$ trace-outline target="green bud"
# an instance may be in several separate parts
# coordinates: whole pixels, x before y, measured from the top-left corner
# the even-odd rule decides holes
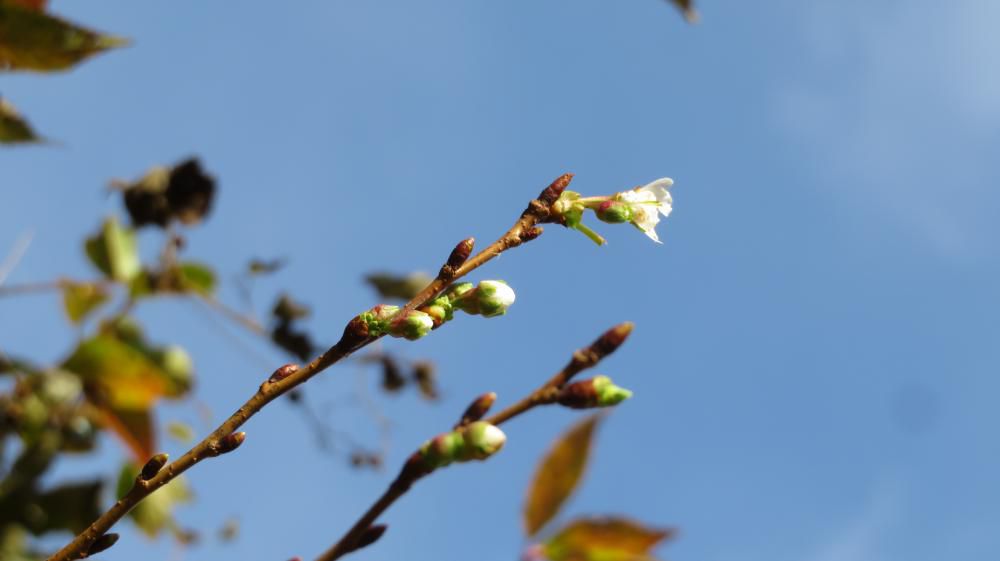
[[[416,310],[411,310],[404,315],[399,313],[389,324],[388,332],[391,336],[415,340],[421,338],[430,333],[434,326],[434,321],[430,315],[422,311]]]
[[[388,333],[390,321],[399,311],[399,306],[383,305],[378,305],[368,311],[364,312],[357,317],[367,326],[369,336],[377,337]]]
[[[421,309],[429,315],[433,320],[435,326],[439,326],[444,323],[453,319],[454,309],[449,297],[446,295],[442,295],[432,301]]]
[[[614,385],[609,377],[601,375],[593,377],[593,384],[597,394],[597,406],[602,407],[615,405],[631,397],[632,391]]]
[[[464,446],[464,438],[461,431],[454,431],[442,434],[424,443],[419,450],[420,454],[428,468],[435,469],[446,466],[457,460]]]
[[[485,421],[477,421],[464,428],[465,446],[463,456],[459,461],[464,461],[473,459],[480,460],[485,459],[499,451],[505,443],[507,437],[499,428]]]
[[[608,200],[600,204],[595,211],[596,216],[603,222],[617,224],[631,221],[634,213],[631,205],[618,201]]]
[[[481,281],[476,291],[476,296],[480,313],[485,317],[493,317],[504,315],[509,307],[513,304],[516,298],[514,291],[503,281],[488,281]]]

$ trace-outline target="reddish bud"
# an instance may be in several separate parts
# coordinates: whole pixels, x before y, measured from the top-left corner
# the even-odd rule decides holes
[[[164,453],[160,453],[152,457],[142,468],[139,476],[142,481],[147,481],[153,478],[167,462],[169,458],[168,454]]]
[[[119,540],[119,534],[115,533],[109,533],[101,536],[94,541],[87,550],[85,557],[88,557],[104,551],[113,546]]]
[[[268,382],[277,382],[285,379],[299,370],[299,365],[290,363],[282,366],[275,370],[269,378]]]
[[[460,427],[479,420],[485,416],[495,402],[497,395],[493,391],[480,396],[470,404],[462,416],[460,421],[456,427]]]
[[[220,440],[218,446],[218,454],[223,454],[231,452],[240,446],[244,441],[246,437],[246,433],[241,431],[230,434]]]
[[[474,247],[474,238],[470,237],[458,243],[450,254],[446,264],[448,267],[457,268],[464,264],[470,255]]]
[[[573,178],[573,174],[568,173],[561,176],[554,181],[539,195],[538,200],[548,205],[552,204],[559,198],[562,193],[569,185]]]
[[[634,327],[633,322],[625,322],[615,326],[607,331],[591,345],[591,350],[596,353],[599,359],[611,354],[621,346],[631,333]]]

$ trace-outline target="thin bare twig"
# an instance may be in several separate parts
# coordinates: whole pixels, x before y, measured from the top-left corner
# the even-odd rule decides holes
[[[20,236],[15,242],[9,254],[0,264],[0,285],[3,285],[6,279],[23,257],[32,242],[34,235],[34,231],[30,231]]]
[[[620,346],[632,331],[634,324],[627,322],[613,327],[588,346],[575,352],[567,365],[546,382],[526,397],[494,415],[483,419],[493,425],[500,425],[538,406],[556,403],[561,389],[578,373],[594,366]],[[416,481],[430,473],[425,466],[422,456],[417,452],[410,457],[398,475],[378,499],[334,545],[316,559],[316,561],[333,561],[357,549],[360,540],[380,515],[409,490]],[[459,425],[475,420],[464,415]]]
[[[68,561],[85,557],[90,546],[141,501],[161,487],[203,460],[228,452],[233,441],[242,442],[243,435],[235,433],[246,421],[275,399],[308,380],[352,353],[379,339],[381,335],[370,335],[367,326],[358,316],[348,323],[340,340],[325,352],[304,367],[290,372],[284,366],[262,384],[256,393],[209,435],[176,460],[162,467],[155,475],[148,479],[137,477],[131,489],[87,528],[51,557],[48,561]],[[432,283],[406,304],[402,313],[421,307],[439,295],[453,282],[486,263],[501,253],[538,237],[543,232],[539,224],[559,221],[559,217],[551,214],[551,206],[570,183],[573,175],[565,174],[554,181],[534,200],[505,234],[474,256],[469,257],[474,241],[470,238],[458,244]]]

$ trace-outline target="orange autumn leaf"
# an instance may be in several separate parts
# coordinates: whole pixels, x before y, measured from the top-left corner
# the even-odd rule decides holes
[[[593,414],[575,425],[557,440],[539,465],[529,489],[524,511],[525,532],[530,536],[535,535],[549,521],[556,515],[563,504],[572,493],[579,482],[588,461],[592,438],[596,427],[602,416]]]

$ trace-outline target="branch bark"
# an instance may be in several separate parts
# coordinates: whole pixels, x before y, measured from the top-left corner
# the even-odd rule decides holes
[[[545,383],[519,401],[484,420],[493,425],[500,425],[536,407],[556,403],[561,389],[577,374],[598,364],[602,359],[615,351],[626,339],[633,329],[632,322],[625,322],[610,329],[590,345],[575,352],[568,364]],[[378,517],[409,490],[415,482],[430,473],[424,466],[423,459],[417,451],[406,462],[398,475],[390,484],[386,490],[334,545],[318,557],[315,561],[333,561],[359,548],[359,542]],[[464,414],[459,427],[475,420]]]
[[[50,557],[48,561],[67,561],[84,558],[92,545],[142,500],[203,460],[220,454],[222,443],[248,420],[272,401],[313,377],[354,352],[379,339],[382,336],[369,336],[366,327],[356,317],[348,323],[340,340],[325,352],[307,365],[284,377],[273,376],[263,383],[255,394],[210,434],[176,460],[165,466],[149,480],[138,478],[131,489],[87,528],[69,543]],[[538,237],[543,232],[539,224],[557,222],[559,217],[551,212],[552,205],[572,179],[572,174],[564,174],[543,190],[537,199],[532,200],[512,227],[502,236],[477,254],[467,259],[473,242],[471,238],[459,243],[433,281],[403,307],[405,311],[411,311],[424,305],[442,293],[452,282],[463,277],[505,251]],[[390,495],[386,500],[385,509],[396,499]]]

